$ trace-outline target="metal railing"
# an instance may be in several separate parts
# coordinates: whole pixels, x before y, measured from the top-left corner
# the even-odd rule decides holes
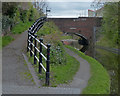
[[[52,45],[48,44],[46,46],[43,42],[43,41],[42,37],[41,39],[37,39],[37,35],[35,34],[41,27],[42,25],[43,27],[44,19],[46,18],[41,18],[37,20],[36,21],[33,25],[33,27],[32,25],[30,29],[29,27],[28,33],[27,48],[27,52],[30,52],[30,55],[31,57],[34,56],[34,64],[37,64],[38,61],[39,66],[38,71],[41,75],[42,71],[42,67],[43,69],[46,73],[46,79],[45,84],[48,85],[49,85],[50,81],[50,46]],[[47,56],[44,55],[42,49],[43,46],[46,50],[47,51],[46,55],[47,53]],[[42,60],[42,58],[44,58],[46,62],[46,69],[44,66]],[[39,56],[37,56],[37,53],[39,53]]]
[[[35,32],[36,34],[43,25],[46,20],[46,17],[42,17],[38,19],[34,22],[34,23],[29,29],[28,31],[35,34]]]

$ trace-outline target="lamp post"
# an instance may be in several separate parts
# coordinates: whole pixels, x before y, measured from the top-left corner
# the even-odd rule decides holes
[[[46,8],[46,18],[47,16],[47,12],[50,12],[52,10],[48,9],[48,5]]]

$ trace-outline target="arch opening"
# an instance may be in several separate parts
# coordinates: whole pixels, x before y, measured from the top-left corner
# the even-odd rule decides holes
[[[87,38],[81,34],[77,33],[73,33],[81,38],[78,39],[78,42],[80,45],[84,45],[83,46],[80,50],[82,52],[84,52],[88,49],[89,43]]]

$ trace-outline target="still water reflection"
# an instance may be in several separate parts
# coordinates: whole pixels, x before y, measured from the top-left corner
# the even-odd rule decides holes
[[[111,82],[111,94],[118,94],[118,54],[113,53],[109,51],[103,49],[99,49],[94,46],[90,47],[89,45],[89,47],[85,53],[85,54],[90,56],[94,58],[101,63],[108,72],[110,76]],[[71,46],[79,50],[82,48],[82,45],[79,45],[78,42],[73,42],[72,41]]]

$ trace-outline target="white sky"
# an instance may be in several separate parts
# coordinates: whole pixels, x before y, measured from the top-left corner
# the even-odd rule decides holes
[[[94,0],[46,0],[44,1],[51,2],[93,2]],[[119,2],[120,0],[101,0],[99,1],[108,2]],[[97,1],[98,1],[100,0],[95,0]]]
[[[93,1],[96,1],[94,0],[46,0],[44,1],[48,2],[48,8],[52,10],[50,11],[52,12],[48,13],[48,17],[52,17],[56,18],[54,17],[58,18],[56,17],[60,18],[60,17],[62,18],[67,17],[71,17],[69,18],[74,17],[79,17],[79,16],[83,17],[87,17],[88,15],[88,9],[89,9],[93,10],[94,9],[90,6]],[[120,1],[120,0],[101,0],[99,1],[108,2],[116,2]],[[97,3],[99,0],[96,0]]]
[[[80,17],[78,16],[87,17],[88,15],[88,9],[92,9],[90,5],[91,5],[92,2],[92,0],[85,0],[87,1],[91,1],[91,2],[79,2],[84,0],[74,0],[74,3],[73,1],[72,3],[73,0],[69,0],[70,1],[72,2],[67,2],[68,0],[64,0],[64,3],[63,1],[62,3],[63,0],[62,0],[58,2],[54,2],[59,0],[52,0],[53,1],[52,2],[48,2],[48,9],[51,9],[51,11],[52,12],[48,13],[48,17],[55,17],[53,18],[58,17],[58,18],[62,17],[61,18],[68,17],[72,18],[70,17]],[[47,1],[52,1],[50,0]]]
[[[48,2],[92,2],[94,0],[45,0]]]

